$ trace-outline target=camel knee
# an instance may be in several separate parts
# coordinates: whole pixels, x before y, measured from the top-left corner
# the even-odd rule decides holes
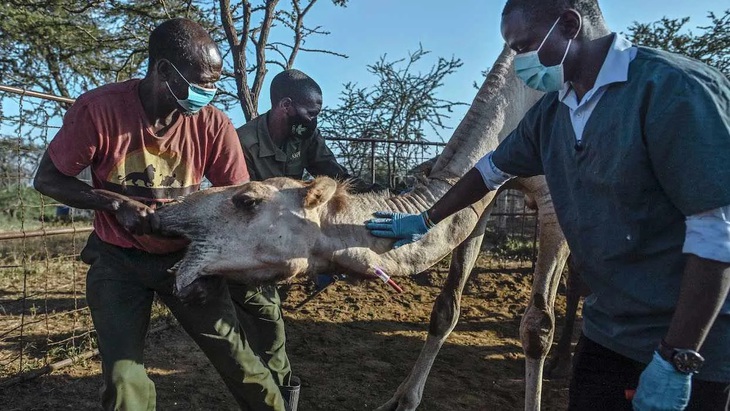
[[[524,315],[520,325],[520,335],[524,353],[529,358],[538,359],[546,357],[551,345],[555,328],[555,321],[554,314],[551,308],[547,306],[545,299],[541,294],[535,294],[530,305]]]
[[[452,295],[449,295],[441,293],[437,298],[431,313],[429,328],[429,334],[437,336],[443,336],[448,334],[455,326],[458,320],[460,307],[456,298]]]

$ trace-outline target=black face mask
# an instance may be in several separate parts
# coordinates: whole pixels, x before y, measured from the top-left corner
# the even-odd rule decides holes
[[[314,133],[317,127],[317,118],[315,117],[310,120],[305,119],[305,118],[298,114],[293,117],[290,117],[289,121],[291,133],[291,135],[302,139],[307,139],[311,137]]]

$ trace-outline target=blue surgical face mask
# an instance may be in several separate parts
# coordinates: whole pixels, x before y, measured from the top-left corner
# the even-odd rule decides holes
[[[545,92],[559,91],[564,83],[564,75],[563,64],[570,48],[573,39],[570,39],[562,60],[558,65],[547,67],[540,62],[538,53],[556,26],[560,19],[559,17],[548,32],[537,50],[514,56],[514,63],[516,75],[526,83],[528,87]]]
[[[192,114],[196,113],[211,102],[215,96],[218,88],[204,88],[190,83],[170,61],[170,64],[180,76],[188,85],[188,95],[186,99],[179,99],[174,93],[166,80],[166,84],[168,89],[179,105],[183,108],[184,112]]]

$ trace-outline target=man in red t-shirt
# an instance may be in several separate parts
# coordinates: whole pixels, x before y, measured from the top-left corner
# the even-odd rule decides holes
[[[34,183],[37,190],[70,206],[96,210],[93,233],[82,253],[82,259],[90,265],[87,280],[87,299],[97,333],[103,368],[102,406],[106,409],[146,410],[155,408],[155,389],[143,366],[144,338],[148,328],[153,297],[156,293],[209,358],[242,408],[248,410],[284,410],[285,402],[270,371],[251,348],[236,312],[243,294],[230,292],[226,283],[218,279],[198,283],[202,304],[185,304],[173,295],[174,276],[167,272],[184,254],[186,243],[183,239],[157,236],[161,229],[154,213],[157,206],[199,189],[204,176],[215,186],[235,185],[248,181],[247,168],[236,132],[227,116],[208,104],[216,93],[215,83],[221,76],[222,60],[216,44],[200,25],[184,18],[163,22],[150,35],[148,72],[144,78],[103,86],[82,95],[66,113],[62,127],[49,146],[42,160]],[[89,166],[93,176],[93,188],[74,177]]]

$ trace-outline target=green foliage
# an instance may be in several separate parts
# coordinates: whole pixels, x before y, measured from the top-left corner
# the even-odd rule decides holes
[[[305,48],[305,42],[310,36],[330,34],[319,27],[309,28],[304,25],[305,17],[318,0],[291,0],[284,2],[277,0],[218,0],[8,0],[0,4],[0,84],[39,91],[70,98],[101,85],[142,76],[146,67],[148,35],[157,25],[169,18],[184,17],[197,21],[207,29],[218,43],[224,58],[224,68],[216,102],[228,109],[240,103],[247,120],[258,115],[258,98],[271,65],[291,69],[299,52],[314,52],[341,55],[330,51]],[[48,120],[38,117],[39,110],[35,108],[22,113],[28,123],[43,125]],[[55,116],[61,115],[66,104],[43,102],[44,107]],[[348,0],[331,0],[335,6],[346,7]],[[280,41],[284,38],[292,38],[292,42]]]
[[[532,239],[528,239],[522,236],[516,235],[506,235],[500,236],[499,240],[495,242],[495,247],[489,252],[496,257],[508,260],[519,261],[530,261],[533,259],[535,250]]]
[[[147,44],[149,32],[158,24],[171,16],[184,16],[195,18],[209,26],[214,24],[189,2],[178,0],[157,1],[149,0],[11,0],[0,2],[0,61],[0,84],[71,98],[106,83],[123,81],[140,75],[147,59]],[[50,118],[61,116],[69,104],[33,99],[19,114],[2,120],[11,124],[23,123],[27,126],[44,128]]]
[[[27,182],[32,175],[44,151],[44,147],[34,143],[21,141],[13,137],[0,135],[0,187],[6,188],[19,182]]]
[[[41,224],[41,220],[45,222],[51,222],[55,220],[56,201],[48,197],[43,196],[34,189],[28,186],[21,184],[15,184],[0,188],[0,229],[7,230],[32,229],[40,228]]]
[[[721,17],[712,12],[707,13],[712,23],[708,26],[698,27],[702,32],[696,34],[691,31],[684,31],[685,25],[690,21],[689,17],[678,19],[670,19],[666,17],[658,21],[650,23],[634,23],[628,30],[628,37],[635,44],[657,48],[685,55],[703,62],[721,71],[726,77],[730,78],[730,9],[727,9]]]
[[[78,93],[109,82],[124,80],[138,75],[147,57],[147,34],[160,22],[172,16],[204,17],[195,15],[197,10],[188,2],[174,0],[163,2],[150,0],[136,1],[123,0],[101,1],[77,0],[10,1],[0,4],[0,46],[4,52],[0,59],[0,83],[21,86],[67,97],[73,97]]]

